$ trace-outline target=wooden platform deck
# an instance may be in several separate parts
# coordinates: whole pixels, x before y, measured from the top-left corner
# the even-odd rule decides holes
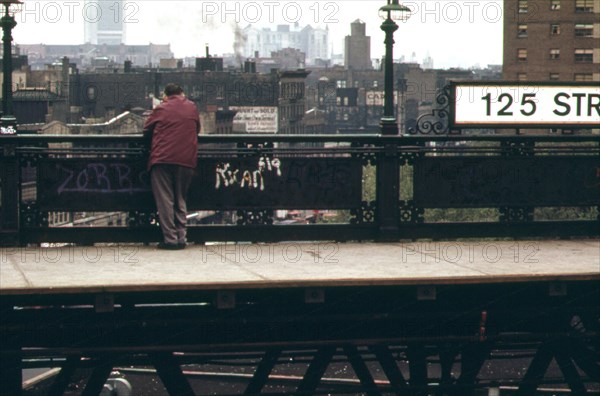
[[[180,251],[158,251],[155,246],[127,245],[76,247],[36,247],[0,249],[0,296],[10,296],[87,293],[246,289],[357,286],[472,284],[536,281],[555,281],[600,280],[600,239],[580,240],[431,242],[395,243],[303,243],[191,245]]]

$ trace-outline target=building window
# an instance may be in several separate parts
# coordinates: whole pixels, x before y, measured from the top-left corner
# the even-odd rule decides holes
[[[373,80],[373,87],[376,88],[378,87],[378,82],[377,80]]]
[[[518,5],[518,12],[521,14],[527,13],[528,11],[528,0],[519,0]]]
[[[528,35],[528,25],[526,24],[522,24],[518,25],[518,37],[521,38],[526,38]]]
[[[528,55],[527,49],[518,49],[518,60],[522,62],[523,62],[527,61],[527,57]]]
[[[560,58],[560,49],[551,49],[550,52],[550,59],[555,60],[561,59]]]
[[[575,5],[575,12],[580,13],[592,13],[594,9],[594,0],[576,0]]]
[[[550,73],[549,78],[551,80],[559,80],[560,76],[559,73]]]
[[[560,0],[552,0],[551,2],[550,9],[554,11],[560,10],[561,7]]]
[[[560,33],[560,25],[558,24],[552,24],[551,27],[551,35],[559,35]]]
[[[338,80],[337,83],[337,88],[346,88],[346,80]]]
[[[575,37],[593,37],[593,28],[594,28],[593,24],[576,24],[575,27],[574,34],[575,32]]]
[[[574,80],[577,81],[581,82],[588,81],[593,81],[593,74],[591,73],[577,73],[575,74],[574,75]]]
[[[520,81],[527,81],[527,73],[518,73],[517,76],[517,80]]]
[[[89,86],[86,93],[87,95],[87,99],[90,101],[95,101],[97,97],[97,93],[96,88],[95,86]]]
[[[576,49],[575,52],[575,62],[582,63],[593,63],[593,54],[594,50],[592,49]]]

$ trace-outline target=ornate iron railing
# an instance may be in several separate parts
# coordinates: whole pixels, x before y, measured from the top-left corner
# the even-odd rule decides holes
[[[469,237],[552,237],[600,235],[600,136],[463,136],[289,135],[213,135],[199,137],[199,164],[188,202],[190,211],[201,215],[190,223],[188,237],[192,241],[351,240],[446,239]],[[99,242],[151,242],[161,239],[146,170],[147,147],[141,136],[59,136],[21,135],[1,137],[0,142],[0,175],[2,186],[0,228],[3,245],[54,242],[92,243]],[[58,213],[70,213],[55,224],[51,221]],[[306,213],[293,219],[289,213]]]

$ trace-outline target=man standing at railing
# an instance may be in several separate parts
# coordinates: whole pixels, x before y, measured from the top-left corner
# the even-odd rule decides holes
[[[167,84],[164,90],[164,97],[163,102],[153,109],[144,126],[144,135],[152,140],[148,167],[150,172],[152,189],[159,215],[159,221],[163,235],[163,241],[158,244],[158,249],[175,250],[184,249],[186,242],[186,197],[197,163],[197,136],[200,129],[199,114],[195,104],[186,98],[181,87],[175,84]]]

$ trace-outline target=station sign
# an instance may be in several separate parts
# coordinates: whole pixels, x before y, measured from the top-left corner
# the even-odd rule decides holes
[[[450,86],[450,126],[456,128],[506,127],[525,128],[535,128],[539,127],[550,128],[596,128],[600,123],[600,83],[571,83],[567,84],[523,82],[453,82]]]

